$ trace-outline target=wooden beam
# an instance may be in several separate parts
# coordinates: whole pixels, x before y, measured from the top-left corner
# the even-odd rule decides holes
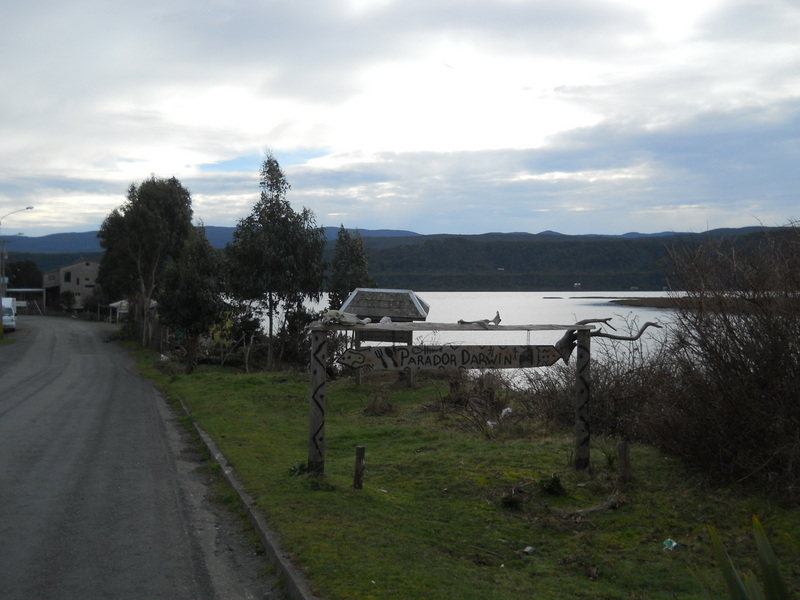
[[[325,325],[320,322],[315,322],[309,327],[313,331],[331,331],[350,330],[366,332],[417,331],[578,331],[595,329],[594,325],[588,324],[542,324],[504,325],[484,325],[476,323],[467,323],[463,324],[453,323],[409,322],[372,323],[359,325],[351,324],[346,325],[336,324]]]

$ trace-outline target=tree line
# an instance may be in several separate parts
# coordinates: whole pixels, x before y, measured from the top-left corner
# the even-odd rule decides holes
[[[581,284],[581,289],[609,291],[636,288],[643,290],[662,290],[667,284],[666,266],[670,246],[676,242],[676,237],[647,237],[628,239],[616,237],[582,236],[493,236],[426,236],[421,240],[413,238],[391,248],[385,247],[387,240],[365,240],[371,273],[388,287],[433,291],[529,291],[570,290],[576,282]]]
[[[252,349],[262,335],[266,341],[266,365],[271,368],[297,345],[298,333],[314,318],[305,307],[306,300],[319,301],[325,288],[330,294],[332,305],[342,302],[355,287],[373,285],[360,235],[340,228],[330,266],[322,259],[326,244],[324,232],[309,209],[294,210],[286,197],[291,187],[274,155],[266,151],[260,170],[260,196],[249,215],[239,220],[231,242],[219,250],[208,242],[202,224],[193,225],[191,194],[176,178],[160,179],[153,176],[138,185],[130,185],[125,202],[106,217],[98,234],[103,253],[98,277],[99,293],[106,300],[122,298],[129,299],[131,332],[144,346],[153,344],[156,328],[167,328],[173,342],[184,350],[187,373],[195,367],[202,338],[212,335],[229,346],[241,348],[247,369]]]
[[[553,233],[517,234],[375,236],[357,235],[360,247],[366,252],[370,275],[383,287],[427,291],[560,291],[572,289],[574,283],[581,283],[581,289],[605,291],[637,289],[644,290],[660,290],[670,285],[669,256],[672,249],[683,244],[697,244],[707,240],[735,239],[737,244],[748,244],[748,239],[759,237],[772,228],[719,229],[703,233],[682,233],[636,236],[561,235]],[[95,253],[35,254],[13,253],[14,261],[6,266],[12,287],[40,287],[41,276],[36,267],[46,272],[74,262],[102,259],[102,252]],[[343,231],[325,227],[327,243],[322,259],[330,271],[334,250]],[[208,238],[215,247],[222,248],[232,239],[232,228],[208,228]],[[20,270],[13,268],[20,262]],[[358,232],[347,232],[352,237]]]

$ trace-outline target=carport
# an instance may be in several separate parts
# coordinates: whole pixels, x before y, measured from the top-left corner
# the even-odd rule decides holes
[[[45,299],[45,288],[6,288],[7,297],[13,297],[16,302],[17,311],[23,309],[26,314],[31,314],[37,312],[41,315],[44,315]]]

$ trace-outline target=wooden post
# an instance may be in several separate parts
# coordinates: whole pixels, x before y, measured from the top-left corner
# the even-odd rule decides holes
[[[361,348],[361,339],[362,337],[361,332],[356,330],[354,333],[354,346],[357,350]],[[362,373],[361,369],[356,369],[356,386],[360,386],[362,383]]]
[[[575,406],[575,452],[574,465],[576,470],[583,470],[588,469],[590,461],[590,411],[591,386],[590,363],[590,347],[591,341],[590,330],[577,330],[576,393]]]
[[[325,451],[325,412],[327,373],[326,374],[328,333],[324,330],[313,330],[311,343],[310,380],[309,436],[307,471],[320,475],[324,474]]]
[[[356,447],[355,471],[354,480],[354,489],[363,489],[363,478],[365,467],[365,447],[360,445]]]

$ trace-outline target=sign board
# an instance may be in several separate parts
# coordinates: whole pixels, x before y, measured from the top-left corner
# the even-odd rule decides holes
[[[413,331],[366,331],[356,330],[356,339],[361,341],[380,342],[387,342],[397,344],[403,344],[410,345],[413,341]]]
[[[357,369],[411,371],[444,369],[521,368],[551,366],[560,359],[561,355],[554,346],[504,346],[488,345],[486,346],[422,346],[368,347],[347,350],[337,360],[341,365]]]

